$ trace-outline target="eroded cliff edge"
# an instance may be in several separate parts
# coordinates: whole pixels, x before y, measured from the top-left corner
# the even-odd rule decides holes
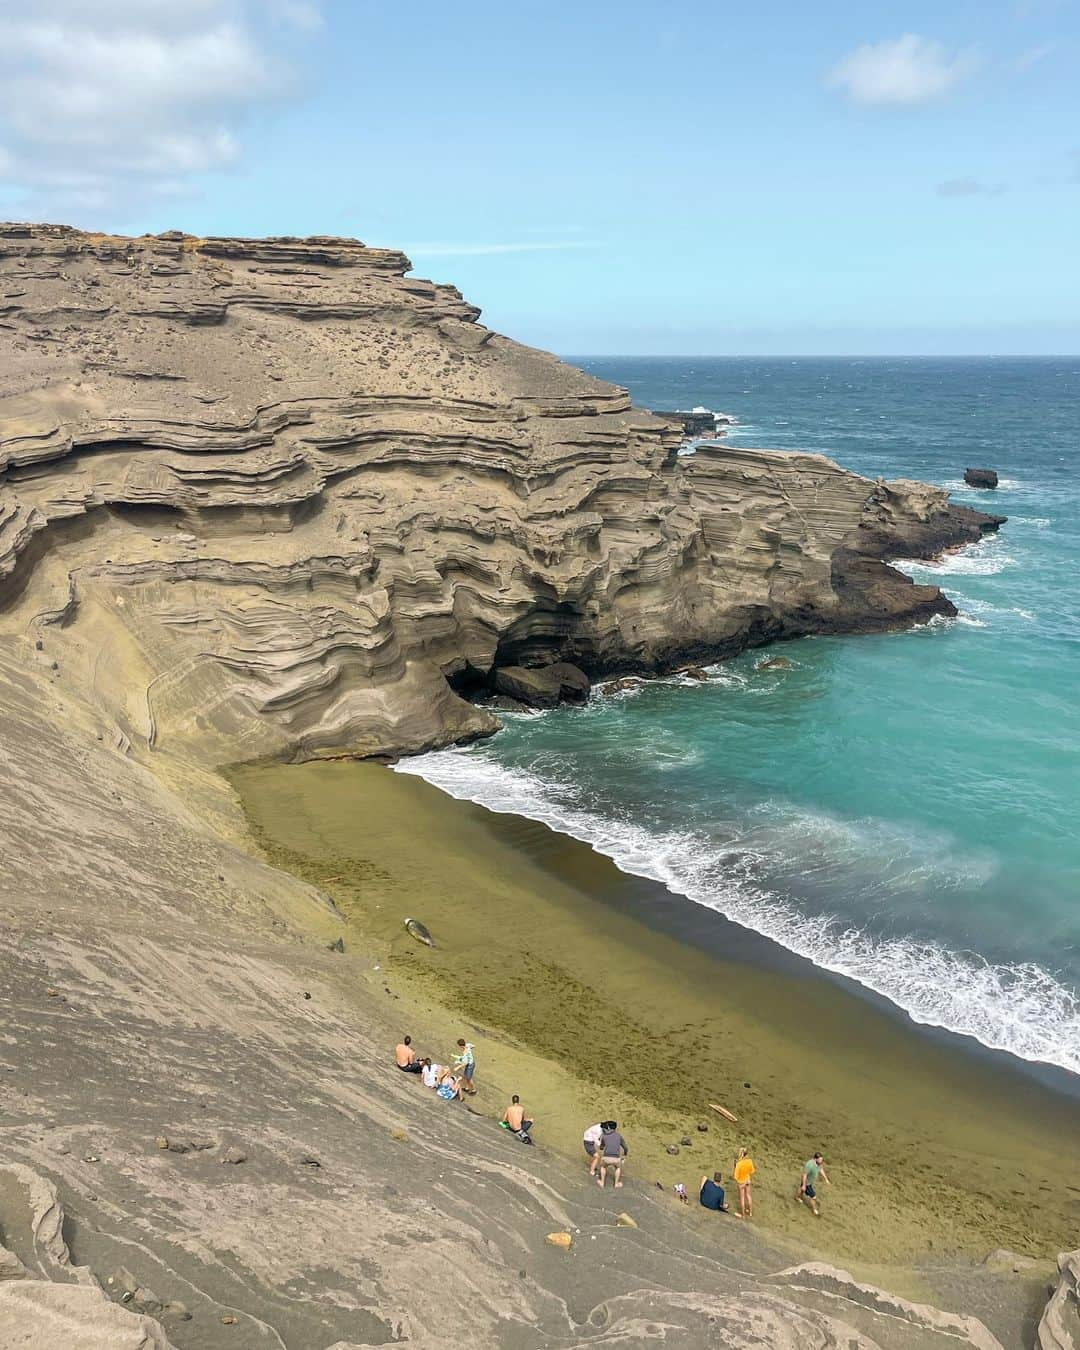
[[[999,521],[950,504],[944,491],[911,482],[870,482],[814,455],[718,448],[679,458],[677,427],[631,406],[626,392],[489,331],[455,289],[408,277],[405,255],[341,239],[198,239],[176,233],[132,239],[85,234],[62,226],[0,226],[0,625],[66,687],[115,724],[118,739],[214,764],[266,755],[405,753],[493,730],[493,716],[458,696],[503,666],[571,659],[589,672],[646,671],[718,656],[776,637],[900,627],[953,609],[936,588],[916,586],[883,563],[889,557],[923,555],[975,538]]]

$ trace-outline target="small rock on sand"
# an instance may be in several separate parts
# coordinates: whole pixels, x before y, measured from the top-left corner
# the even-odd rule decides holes
[[[222,1164],[237,1165],[244,1163],[247,1159],[246,1153],[236,1147],[230,1146],[221,1156],[220,1161]]]
[[[548,1233],[545,1240],[550,1245],[566,1250],[571,1248],[573,1239],[571,1234],[564,1231]]]
[[[638,1224],[631,1216],[622,1211],[616,1218],[616,1224],[621,1227],[638,1228]]]

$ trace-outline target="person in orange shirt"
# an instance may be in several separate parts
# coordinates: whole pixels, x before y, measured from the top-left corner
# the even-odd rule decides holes
[[[751,1178],[756,1171],[755,1165],[749,1156],[747,1148],[741,1146],[734,1161],[733,1176],[738,1186],[740,1218],[752,1218]]]

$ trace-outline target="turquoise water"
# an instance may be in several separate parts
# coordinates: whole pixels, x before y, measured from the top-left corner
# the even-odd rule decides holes
[[[675,678],[574,710],[508,718],[507,730],[487,744],[424,757],[405,766],[457,795],[540,818],[610,854],[624,870],[647,876],[884,995],[918,1020],[946,1027],[1025,1058],[1080,1069],[1080,360],[795,360],[590,358],[577,364],[630,389],[638,404],[664,408],[712,407],[740,419],[729,443],[821,451],[865,475],[918,477],[953,488],[954,497],[1010,516],[1001,533],[937,564],[904,566],[918,581],[934,579],[957,604],[961,616],[900,635],[804,640],[773,650],[793,662],[789,671],[759,672],[760,651],[714,667],[706,685]],[[1003,481],[995,494],[966,490],[960,478],[965,465],[997,467]]]

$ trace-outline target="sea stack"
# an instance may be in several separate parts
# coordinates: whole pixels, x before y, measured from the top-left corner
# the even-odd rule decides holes
[[[969,486],[985,489],[997,489],[999,480],[997,472],[993,469],[983,468],[967,468],[964,472],[964,481]]]

